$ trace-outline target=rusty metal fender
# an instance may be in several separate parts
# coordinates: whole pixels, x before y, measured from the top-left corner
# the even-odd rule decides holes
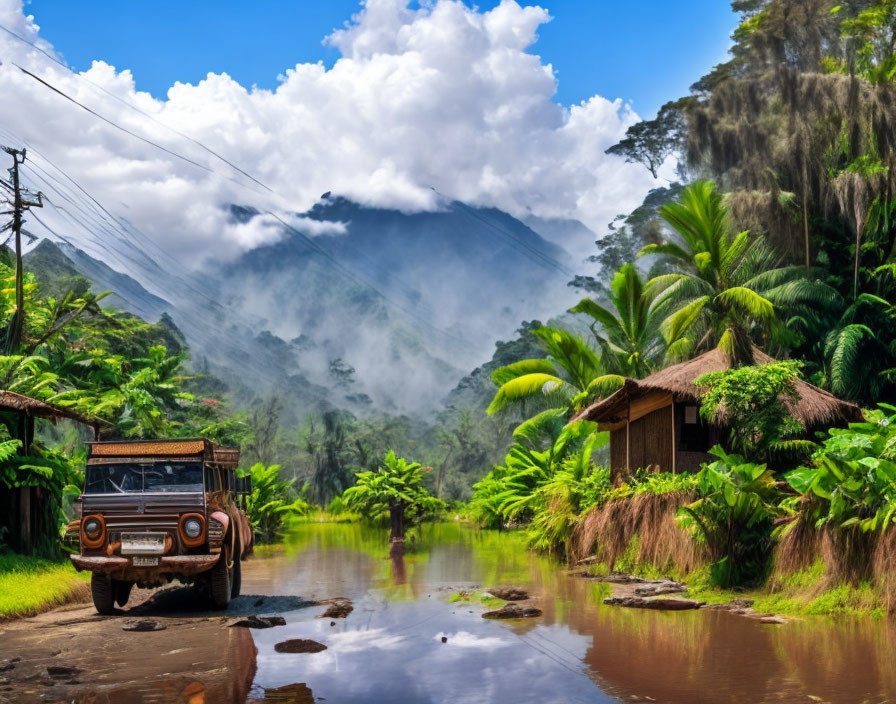
[[[251,552],[253,547],[254,539],[253,533],[247,517],[242,510],[238,510],[237,515],[237,519],[240,535],[240,544],[242,557],[247,557]]]
[[[231,522],[229,515],[223,511],[219,510],[215,510],[210,514],[209,518],[217,521],[222,524],[223,528],[224,536],[226,536]]]

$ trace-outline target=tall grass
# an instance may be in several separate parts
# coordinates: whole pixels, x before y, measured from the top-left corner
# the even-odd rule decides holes
[[[77,573],[70,563],[59,563],[36,558],[12,554],[0,555],[0,619],[22,616],[32,615],[69,602],[86,600],[89,596],[89,573]]]
[[[870,584],[888,612],[896,612],[896,531],[892,527],[881,533],[863,532],[855,526],[847,527],[828,525],[818,527],[800,517],[778,540],[774,553],[774,569],[768,585],[772,592],[781,590],[791,576],[808,569],[819,561],[823,567],[823,574],[812,586],[811,592],[816,595],[845,586],[857,588],[864,584]]]
[[[703,562],[703,547],[692,539],[677,523],[676,514],[681,507],[695,499],[694,491],[680,489],[663,493],[643,492],[617,498],[595,508],[585,516],[577,528],[575,545],[577,558],[594,555],[612,569],[623,556],[631,557],[638,564],[650,565],[658,570],[673,568],[680,573],[690,572]],[[631,547],[635,550],[633,555],[626,555]]]

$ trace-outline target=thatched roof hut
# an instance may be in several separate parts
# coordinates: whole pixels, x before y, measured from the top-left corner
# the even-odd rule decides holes
[[[0,492],[0,527],[5,528],[6,542],[17,552],[30,553],[34,546],[34,536],[41,536],[53,540],[57,530],[54,504],[42,501],[40,491],[37,487],[25,485],[11,491]],[[70,419],[91,427],[94,438],[98,437],[101,420],[88,417],[75,411],[38,400],[7,390],[0,390],[0,421],[8,427],[11,436],[21,442],[20,453],[29,454],[34,438],[36,418],[45,418],[55,422],[61,419]]]
[[[699,410],[702,392],[695,382],[706,373],[724,371],[731,367],[722,351],[715,349],[688,361],[670,366],[643,379],[627,379],[624,386],[608,397],[588,407],[574,418],[595,421],[602,429],[611,431],[611,465],[613,469],[629,471],[642,467],[656,467],[664,471],[681,471],[695,469],[708,458],[707,450],[723,439],[727,419],[719,418],[720,424],[708,424],[700,417]],[[795,383],[796,398],[784,400],[793,416],[809,430],[863,420],[861,409],[856,405],[839,399],[828,392],[798,379]],[[770,363],[774,359],[754,348],[754,361],[759,365]]]
[[[47,418],[55,421],[64,418],[71,419],[86,425],[95,425],[99,422],[73,410],[54,405],[7,390],[0,390],[0,411],[11,411],[25,414],[26,416]]]

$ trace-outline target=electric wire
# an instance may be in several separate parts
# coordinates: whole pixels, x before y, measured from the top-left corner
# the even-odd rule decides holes
[[[273,193],[271,188],[254,176],[241,168],[216,151],[194,138],[159,120],[154,116],[120,97],[89,79],[81,73],[76,72],[64,62],[40,47],[34,42],[30,42],[15,32],[0,24],[0,29],[17,40],[38,51],[50,60],[113,99],[194,144],[248,178],[256,184]]]
[[[385,301],[405,314],[417,320],[433,331],[464,346],[470,351],[475,351],[464,338],[434,325],[424,316],[409,309],[388,297],[373,284],[356,275],[353,271],[339,262],[328,252],[315,243],[306,235],[287,223],[278,215],[269,210],[263,210],[265,214],[273,217],[351,280],[373,290]],[[16,64],[12,64],[25,74],[107,124],[135,138],[172,156],[214,175],[220,176],[243,186],[244,184],[142,136],[118,124],[75,99],[40,77]],[[530,246],[506,230],[485,219],[468,206],[458,201],[459,205],[464,208],[476,219],[513,242],[530,257],[542,264],[546,264],[568,275],[573,273],[554,259]],[[250,174],[196,140],[160,122],[140,109],[113,95],[119,101],[179,135],[198,145],[272,193],[283,196],[256,179]],[[0,25],[0,29],[31,46],[70,72],[104,91],[108,92],[69,68],[40,48]],[[66,177],[103,209],[114,220],[118,221],[73,179]],[[151,244],[156,244],[152,238],[146,238]],[[163,252],[163,256],[171,256]]]

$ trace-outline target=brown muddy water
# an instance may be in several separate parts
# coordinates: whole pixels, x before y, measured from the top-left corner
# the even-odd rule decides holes
[[[824,702],[846,704],[896,702],[896,624],[887,621],[807,619],[769,626],[722,611],[656,612],[603,606],[606,586],[569,575],[563,568],[524,550],[520,535],[478,531],[452,523],[423,527],[419,547],[401,559],[388,559],[384,533],[349,524],[311,524],[302,527],[282,548],[262,551],[243,567],[243,594],[226,613],[203,610],[201,597],[187,587],[141,594],[119,616],[99,617],[87,606],[72,606],[30,619],[0,625],[0,702],[318,702],[456,703],[461,702],[656,702],[674,704],[749,702]],[[497,585],[526,588],[543,615],[535,619],[495,621],[481,618],[485,605],[449,599],[461,589],[471,593]],[[262,630],[227,627],[242,615],[283,615],[287,625]],[[351,598],[355,609],[345,618],[319,618],[327,606],[303,603],[337,597]],[[320,652],[280,653],[275,644],[300,638],[326,645]],[[164,630],[129,632],[121,629],[135,620],[151,620]]]

